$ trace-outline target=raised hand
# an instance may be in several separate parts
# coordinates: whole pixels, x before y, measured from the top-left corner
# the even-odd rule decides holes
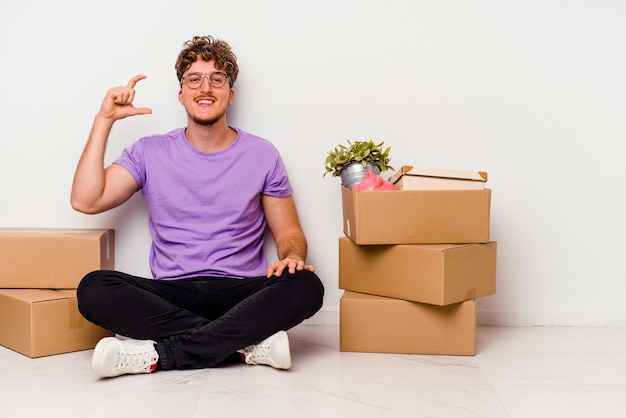
[[[134,107],[132,103],[135,96],[135,86],[137,82],[146,78],[145,74],[132,77],[126,86],[120,86],[109,89],[102,103],[99,113],[102,117],[113,120],[113,121],[136,115],[151,114],[152,110],[149,108]]]

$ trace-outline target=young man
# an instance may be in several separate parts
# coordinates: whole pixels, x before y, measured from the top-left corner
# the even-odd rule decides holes
[[[105,338],[95,346],[91,368],[98,377],[111,377],[129,373],[147,373],[157,370],[213,367],[235,356],[249,364],[265,364],[281,369],[290,369],[291,359],[286,331],[316,313],[321,308],[324,289],[312,266],[306,263],[307,243],[299,221],[286,171],[278,152],[270,142],[228,125],[225,113],[235,97],[234,83],[238,73],[237,59],[226,42],[205,35],[186,42],[175,64],[180,86],[178,98],[188,114],[187,127],[141,139],[126,149],[112,165],[104,167],[105,147],[114,122],[130,116],[151,114],[150,108],[134,108],[135,85],[146,76],[136,75],[126,86],[109,89],[103,101],[75,173],[71,198],[72,208],[83,213],[96,214],[121,205],[137,191],[142,191],[149,211],[149,228],[153,240],[149,258],[153,279],[140,278],[116,271],[95,271],[84,277],[77,290],[79,310],[88,320],[127,338]],[[275,240],[279,261],[267,266],[262,248],[266,226]]]

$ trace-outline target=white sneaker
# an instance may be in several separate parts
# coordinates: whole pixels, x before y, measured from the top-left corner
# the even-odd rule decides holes
[[[241,350],[237,351],[243,355],[246,363],[253,365],[268,365],[278,369],[289,369],[291,366],[291,360],[288,337],[286,331],[279,331],[279,332],[267,338],[259,344],[251,345]]]
[[[92,358],[92,371],[99,377],[113,377],[125,374],[149,373],[155,370],[158,359],[158,354],[154,346],[155,342],[150,340],[133,340],[131,339],[123,340],[113,337],[108,337],[99,341],[94,350]]]

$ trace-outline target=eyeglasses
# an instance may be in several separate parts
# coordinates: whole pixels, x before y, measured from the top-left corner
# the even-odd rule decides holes
[[[208,80],[210,85],[215,88],[219,88],[223,87],[226,83],[228,81],[230,85],[231,80],[229,76],[222,72],[213,72],[209,74],[193,73],[188,74],[181,79],[189,88],[194,89],[200,88],[202,86],[205,76]]]

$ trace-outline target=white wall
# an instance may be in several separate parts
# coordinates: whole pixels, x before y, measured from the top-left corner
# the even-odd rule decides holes
[[[134,197],[126,206],[95,217],[74,213],[68,203],[73,172],[100,101],[109,87],[124,84],[138,72],[149,75],[137,88],[136,105],[153,107],[153,115],[124,120],[114,128],[106,157],[109,162],[139,136],[166,131],[185,123],[185,115],[176,98],[177,84],[173,65],[183,42],[197,34],[212,34],[230,42],[239,58],[241,70],[229,123],[270,139],[281,151],[295,188],[295,196],[310,243],[310,259],[325,282],[327,294],[321,318],[336,318],[341,291],[337,288],[337,239],[342,233],[339,179],[322,177],[325,152],[344,140],[383,140],[392,147],[392,163],[489,171],[492,191],[492,238],[499,243],[497,295],[478,299],[480,324],[543,325],[626,325],[626,244],[626,152],[626,3],[619,0],[434,1],[400,0],[382,2],[369,0],[267,1],[246,0],[173,2],[160,0],[89,2],[77,0],[23,0],[0,4],[0,227],[111,227],[117,229],[117,269],[148,276],[147,257],[149,242],[141,196]]]

